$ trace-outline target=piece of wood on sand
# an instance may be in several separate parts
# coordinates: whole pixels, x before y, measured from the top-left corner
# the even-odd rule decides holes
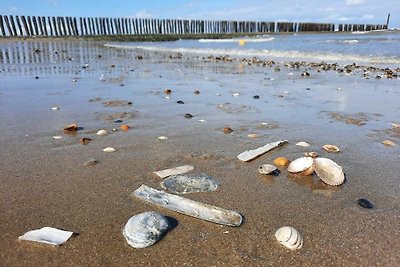
[[[132,193],[132,195],[158,206],[200,219],[223,225],[232,226],[240,226],[242,222],[243,218],[238,212],[230,210],[226,210],[215,206],[199,202],[186,198],[154,189],[145,185],[142,185]]]
[[[238,159],[246,162],[256,158],[264,154],[269,151],[285,144],[289,141],[287,140],[280,140],[275,142],[269,143],[263,146],[253,150],[249,150],[245,151],[237,156]]]
[[[190,165],[183,165],[185,166],[174,167],[176,168],[167,169],[159,171],[154,172],[157,176],[161,178],[165,178],[169,176],[174,175],[183,174],[188,172],[194,169],[194,166]]]

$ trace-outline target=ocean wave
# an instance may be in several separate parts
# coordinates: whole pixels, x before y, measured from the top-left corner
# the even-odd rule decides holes
[[[272,37],[269,37],[271,38],[245,38],[221,39],[199,39],[198,42],[203,43],[237,43],[241,41],[243,41],[247,43],[256,43],[269,42],[274,40],[276,38]]]
[[[143,51],[170,53],[195,54],[202,55],[214,55],[212,56],[228,55],[232,57],[257,57],[265,59],[294,60],[314,62],[321,61],[334,63],[351,63],[355,62],[357,63],[380,64],[400,64],[400,58],[396,57],[391,57],[367,56],[354,54],[332,53],[308,52],[293,50],[266,50],[244,49],[222,49],[200,48],[175,48],[156,46],[142,46],[132,45],[110,44],[105,44],[106,47],[122,49],[135,49]]]

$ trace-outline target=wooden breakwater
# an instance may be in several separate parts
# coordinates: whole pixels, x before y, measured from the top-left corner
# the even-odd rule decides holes
[[[220,34],[243,33],[259,33],[292,32],[322,32],[345,31],[366,31],[387,29],[387,24],[344,24],[289,22],[238,21],[191,20],[161,19],[117,18],[92,18],[29,16],[0,15],[0,36],[9,37],[46,36],[50,37],[67,36],[85,36],[108,35],[136,35],[159,34]]]

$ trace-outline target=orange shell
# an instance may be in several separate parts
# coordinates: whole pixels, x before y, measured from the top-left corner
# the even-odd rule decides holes
[[[126,131],[130,128],[130,126],[126,124],[123,124],[120,126],[121,130]]]
[[[274,164],[279,167],[281,167],[288,166],[290,162],[291,161],[284,157],[279,157],[274,160]]]

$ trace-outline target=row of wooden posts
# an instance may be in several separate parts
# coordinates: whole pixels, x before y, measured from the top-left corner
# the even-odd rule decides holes
[[[101,35],[130,35],[153,34],[207,34],[230,33],[261,33],[284,32],[303,32],[312,31],[316,32],[329,31],[366,31],[387,29],[387,25],[381,24],[377,25],[373,24],[341,24],[337,25],[328,23],[308,23],[276,22],[244,21],[224,21],[202,20],[183,20],[161,19],[116,18],[93,18],[26,16],[0,15],[0,36],[78,36]]]

